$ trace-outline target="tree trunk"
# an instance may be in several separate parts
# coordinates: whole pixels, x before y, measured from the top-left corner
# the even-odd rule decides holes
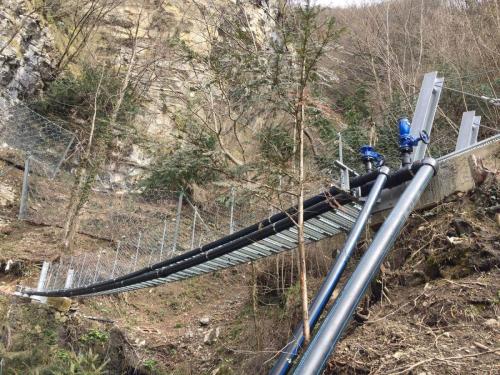
[[[72,251],[74,241],[74,237],[78,229],[80,216],[79,214],[83,205],[82,198],[82,192],[88,180],[88,174],[87,170],[84,166],[80,171],[77,181],[71,195],[68,209],[67,214],[67,219],[64,225],[63,244],[66,250]]]
[[[304,210],[303,206],[304,200],[304,114],[304,95],[305,87],[303,84],[299,92],[299,107],[296,113],[297,117],[299,162],[298,171],[299,178],[298,179],[298,220],[297,224],[298,228],[298,247],[299,259],[298,266],[300,278],[300,282],[302,310],[303,328],[305,344],[308,344],[310,340],[310,332],[308,310],[308,296],[306,270],[306,262],[304,234]],[[305,65],[305,60],[303,64],[302,74],[304,75]]]
[[[91,130],[89,136],[89,140],[83,162],[83,166],[81,170],[68,209],[68,218],[65,224],[64,237],[63,244],[66,249],[71,250],[76,232],[78,228],[79,218],[82,209],[88,201],[92,185],[101,165],[105,162],[106,149],[110,146],[106,142],[106,140],[94,139],[94,133],[97,116],[97,103],[100,92],[104,69],[96,90],[96,94],[94,98],[94,112],[91,124]],[[110,131],[114,128],[130,81],[132,71],[135,61],[137,51],[138,33],[142,11],[141,7],[135,27],[134,41],[131,56],[124,79],[118,93],[118,97],[111,114],[108,129]]]

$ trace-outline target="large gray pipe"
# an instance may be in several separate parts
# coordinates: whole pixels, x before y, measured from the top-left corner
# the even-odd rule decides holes
[[[343,289],[339,297],[334,304],[313,340],[307,349],[294,374],[301,375],[317,375],[322,372],[339,339],[371,281],[379,271],[381,265],[403,227],[406,221],[432,177],[437,171],[437,164],[434,159],[425,158],[422,166],[403,193],[395,206],[377,233],[373,241]]]
[[[384,166],[380,169],[379,174],[349,234],[342,250],[336,260],[333,267],[327,275],[312,304],[309,309],[309,322],[310,330],[312,331],[340,279],[341,276],[354,250],[360,236],[371,214],[373,208],[377,201],[381,191],[386,183],[389,172],[389,168]],[[303,329],[303,325],[301,322],[293,332],[293,339],[283,350],[278,360],[268,375],[283,375],[288,372],[304,341]]]

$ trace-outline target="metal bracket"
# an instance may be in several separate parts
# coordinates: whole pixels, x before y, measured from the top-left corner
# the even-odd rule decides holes
[[[459,151],[477,143],[477,139],[478,135],[481,118],[481,116],[476,116],[474,111],[467,111],[469,112],[464,112],[462,118],[458,136],[455,151]]]
[[[350,189],[349,181],[350,177],[349,177],[351,174],[355,176],[359,176],[359,173],[347,166],[339,160],[334,160],[335,165],[339,167],[341,172],[340,181],[341,189],[345,191],[349,191]]]
[[[429,136],[430,136],[435,115],[444,81],[444,78],[438,78],[436,71],[425,74],[422,83],[413,118],[412,120],[411,135],[415,139],[419,137],[422,131],[426,131]],[[418,144],[414,150],[411,158],[413,161],[423,159],[425,156],[427,144],[423,143]]]
[[[340,168],[340,181],[341,189],[345,191],[349,191],[350,189],[349,179],[350,173],[356,176],[360,175],[358,173],[344,164],[343,159],[343,150],[342,137],[341,133],[338,133],[339,151],[339,160],[334,161],[335,165]]]

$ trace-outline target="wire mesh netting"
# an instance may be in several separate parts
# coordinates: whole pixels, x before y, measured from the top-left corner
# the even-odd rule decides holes
[[[0,107],[2,111],[2,115],[0,119],[0,138],[3,148],[10,148],[30,156],[44,164],[44,167],[53,178],[57,173],[75,139],[74,134],[35,112],[22,102],[8,95],[8,93],[2,91],[0,94]]]
[[[73,285],[83,285],[125,274],[169,258],[217,239],[253,223],[260,217],[267,217],[267,210],[259,210],[256,204],[250,212],[239,209],[238,193],[229,187],[221,190],[219,197],[212,201],[194,203],[184,192],[162,192],[161,196],[142,195],[140,187],[131,185],[126,192],[118,192],[105,185],[107,171],[103,170],[97,177],[89,198],[82,210],[79,219],[78,234],[100,240],[99,245],[92,253],[78,253],[78,243],[75,256],[64,256],[50,267],[44,288],[52,289],[64,287],[69,269],[73,275]],[[2,165],[0,177],[4,182],[9,177],[8,186],[13,187],[19,203],[16,208],[5,214],[18,215],[22,219],[41,224],[64,228],[67,220],[66,214],[74,191],[77,185],[77,178],[74,171],[76,162],[66,157],[75,139],[73,135],[30,109],[23,103],[3,95],[0,136],[2,158],[10,162]]]
[[[92,254],[86,253],[70,256],[63,256],[58,262],[51,264],[44,288],[48,290],[60,289],[67,285],[67,275],[71,275],[73,287],[83,286],[117,277],[141,269],[213,241],[254,223],[268,215],[269,209],[255,205],[251,213],[245,213],[234,189],[227,188],[217,200],[194,204],[184,192],[163,193],[161,200],[146,199],[138,194],[129,194],[118,197],[108,193],[98,192],[93,195],[82,216],[80,232],[90,234],[101,239],[103,245]]]

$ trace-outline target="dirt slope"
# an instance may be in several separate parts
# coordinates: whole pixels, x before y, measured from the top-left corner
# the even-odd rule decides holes
[[[0,339],[3,367],[7,374],[68,373],[74,364],[107,368],[90,374],[252,374],[267,373],[279,349],[285,345],[291,330],[300,318],[297,280],[289,254],[257,263],[254,276],[250,265],[182,282],[123,295],[73,301],[72,307],[67,313],[5,295],[14,290],[16,283],[34,285],[41,259],[46,256],[58,256],[59,229],[19,224],[10,220],[3,226],[0,247],[4,271],[7,260],[19,261],[17,272],[3,271],[0,281],[4,295],[0,300],[0,318],[3,328]],[[454,196],[431,209],[413,214],[367,298],[358,311],[329,365],[326,374],[493,374],[499,371],[500,235],[497,221],[499,182],[491,178],[483,187],[467,195]],[[319,285],[331,259],[332,250],[338,245],[331,241],[309,248],[310,282],[313,288]],[[80,236],[81,251],[92,251],[96,240]],[[257,315],[254,316],[252,296],[257,296]],[[253,289],[253,276],[257,281],[257,288]],[[356,256],[362,255],[363,243]]]

